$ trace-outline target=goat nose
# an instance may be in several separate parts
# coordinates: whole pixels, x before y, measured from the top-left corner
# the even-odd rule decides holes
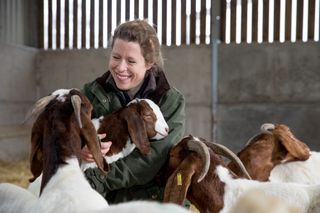
[[[167,126],[165,129],[166,134],[167,133],[169,132],[169,128]]]

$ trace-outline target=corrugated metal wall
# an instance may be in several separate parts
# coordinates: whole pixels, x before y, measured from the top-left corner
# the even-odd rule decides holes
[[[3,43],[22,45],[26,46],[39,47],[39,35],[43,36],[41,30],[39,23],[40,23],[39,8],[42,8],[41,4],[42,0],[0,0],[0,42],[5,42]]]

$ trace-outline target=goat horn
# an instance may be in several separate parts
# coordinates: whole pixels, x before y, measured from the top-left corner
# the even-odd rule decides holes
[[[245,167],[242,162],[237,156],[236,154],[235,154],[229,149],[221,144],[216,143],[212,142],[205,142],[206,145],[211,148],[214,152],[227,158],[233,161],[239,168],[248,179],[252,179],[248,173]]]
[[[262,133],[271,134],[273,133],[271,132],[275,129],[275,125],[270,123],[266,123],[262,125],[260,129],[261,129]]]
[[[266,123],[264,124],[260,127],[261,133],[257,134],[250,138],[246,144],[247,147],[249,145],[253,142],[258,140],[262,135],[263,134],[274,134],[271,132],[275,129],[275,125],[270,123]]]
[[[245,145],[246,146],[248,146],[252,143],[258,140],[259,140],[259,139],[262,135],[262,133],[258,133],[260,134],[257,134],[250,138]],[[269,132],[268,134],[270,134]]]
[[[198,183],[203,180],[203,179],[206,175],[209,169],[210,165],[210,155],[208,149],[208,148],[202,141],[196,140],[189,140],[187,143],[187,145],[189,149],[198,153],[202,159],[202,162],[204,162],[203,166],[198,179],[197,181]]]
[[[72,106],[73,106],[76,118],[76,120],[80,128],[82,128],[82,124],[80,115],[81,103],[81,99],[79,95],[72,95],[71,98]]]

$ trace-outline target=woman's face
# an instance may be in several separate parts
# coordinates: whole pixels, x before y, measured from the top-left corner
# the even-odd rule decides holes
[[[109,69],[113,77],[117,87],[121,90],[130,90],[140,86],[144,79],[146,72],[150,69],[152,65],[146,64],[145,60],[142,54],[142,51],[139,44],[135,42],[130,42],[120,39],[115,39],[114,44],[109,62]]]

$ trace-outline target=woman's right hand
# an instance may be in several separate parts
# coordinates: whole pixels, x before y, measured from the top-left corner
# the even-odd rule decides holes
[[[82,148],[81,153],[81,159],[86,161],[89,162],[94,162],[93,156],[87,146],[86,145]],[[101,142],[101,152],[104,157],[110,149],[112,142],[110,141],[106,142]],[[98,134],[98,137],[101,139],[105,138],[106,134],[105,133],[103,134]]]

